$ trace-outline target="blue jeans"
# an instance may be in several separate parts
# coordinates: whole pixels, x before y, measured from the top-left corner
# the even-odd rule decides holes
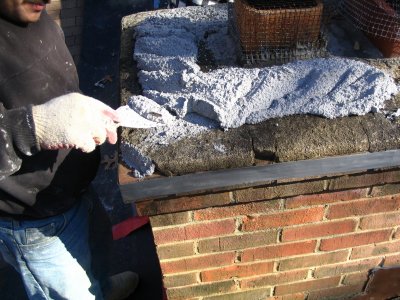
[[[66,299],[70,300],[97,299],[103,299],[99,282],[92,277],[91,270],[91,256],[89,245],[88,215],[91,204],[88,199],[84,199],[64,214],[40,220],[26,221],[0,220],[0,253],[6,262],[12,265],[21,275],[29,299]]]

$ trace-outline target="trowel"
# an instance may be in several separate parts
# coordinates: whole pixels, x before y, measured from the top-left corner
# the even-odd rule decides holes
[[[145,118],[132,109],[127,105],[125,105],[120,107],[116,110],[119,118],[120,122],[116,123],[117,126],[120,126],[134,128],[149,128],[161,126],[165,125],[164,123],[160,122],[156,122]]]

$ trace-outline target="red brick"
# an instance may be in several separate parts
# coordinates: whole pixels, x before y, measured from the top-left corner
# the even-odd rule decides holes
[[[206,282],[217,281],[238,277],[247,277],[265,274],[273,272],[274,262],[260,262],[262,263],[242,264],[238,264],[224,267],[216,269],[207,270],[200,273],[201,279],[202,282]]]
[[[387,255],[384,262],[384,266],[387,267],[392,267],[396,266],[396,267],[400,266],[400,254],[397,254],[393,255]]]
[[[394,239],[399,239],[400,237],[400,226],[396,231],[393,236]]]
[[[185,273],[185,274],[166,276],[163,277],[163,285],[165,288],[178,287],[190,285],[197,283],[197,273]]]
[[[244,299],[248,300],[253,299],[269,299],[269,297],[268,297],[271,293],[271,288],[263,288],[261,289],[250,290],[244,291],[240,291],[233,293],[228,293],[220,295],[216,295],[202,298],[202,300],[244,300]]]
[[[324,191],[324,183],[323,179],[318,181],[310,181],[298,183],[284,184],[259,188],[252,188],[235,191],[233,194],[234,199],[238,202],[249,202],[279,198],[296,196],[302,194],[308,194],[319,193]]]
[[[340,281],[341,276],[336,276],[336,277],[320,279],[316,280],[310,280],[297,283],[295,283],[284,285],[276,286],[275,291],[275,295],[283,295],[295,293],[300,292],[305,292],[319,290],[327,288],[334,287],[338,285]]]
[[[330,276],[343,275],[347,273],[362,272],[367,271],[370,269],[375,267],[381,262],[381,258],[372,258],[358,261],[354,261],[345,263],[337,264],[330,266],[317,267],[314,273],[314,278],[321,278]]]
[[[297,293],[293,294],[280,296],[275,296],[266,298],[265,300],[303,300],[307,298],[307,295],[304,293]]]
[[[364,285],[362,284],[357,284],[359,285],[343,286],[330,288],[317,291],[313,291],[309,293],[307,300],[333,299],[349,299],[349,297],[352,297],[362,292],[363,290]]]
[[[324,208],[320,206],[321,207],[314,207],[306,209],[286,211],[279,213],[257,216],[259,217],[250,217],[244,218],[243,223],[243,231],[251,231],[287,226],[314,222],[321,221],[324,215]]]
[[[330,180],[329,189],[332,190],[344,189],[362,187],[366,187],[388,183],[400,182],[400,172],[397,170],[394,171],[380,172],[358,175],[351,175],[343,176]]]
[[[330,206],[328,213],[327,218],[332,219],[341,218],[379,213],[380,212],[389,212],[397,210],[400,208],[400,195],[394,195],[377,198],[374,198],[349,202],[340,204],[334,204]]]
[[[314,266],[318,266],[331,264],[346,261],[348,256],[349,250],[342,251],[325,253],[321,253],[305,256],[281,260],[279,263],[278,271],[285,271],[293,269],[306,268]]]
[[[369,277],[369,273],[367,272],[360,272],[362,273],[356,272],[358,273],[347,274],[343,280],[343,284],[346,285],[355,285],[362,284],[364,285],[367,281]]]
[[[167,299],[187,300],[187,299],[195,297],[204,296],[215,294],[231,292],[236,290],[236,285],[233,280],[229,280],[229,281],[201,284],[190,286],[177,288],[173,288],[167,289]]]
[[[150,220],[152,228],[160,227],[165,226],[176,225],[183,224],[191,222],[191,213],[189,212],[179,212],[181,213],[176,213],[159,215],[150,217]]]
[[[283,242],[290,241],[308,239],[318,237],[327,236],[346,233],[353,232],[356,227],[356,220],[343,220],[345,221],[319,223],[310,225],[301,226],[290,228],[283,228],[282,239]]]
[[[360,224],[359,226],[361,230],[374,229],[381,228],[394,227],[400,225],[400,213],[396,212],[397,213],[386,213],[378,215],[369,216],[361,218]]]
[[[291,198],[285,199],[285,207],[288,209],[298,208],[300,207],[309,206],[322,205],[330,203],[345,201],[363,198],[367,196],[368,191],[367,187],[363,189],[359,189],[343,191],[336,192],[324,193],[312,195],[302,195]]]
[[[206,255],[200,255],[193,257],[170,261],[165,261],[160,263],[163,274],[168,274],[198,270],[202,270],[206,268],[223,266],[233,264],[235,260],[236,255],[232,252],[233,253],[222,253]]]
[[[157,254],[160,260],[166,259],[179,258],[177,257],[191,256],[195,254],[194,249],[194,243],[192,242],[186,242],[184,243],[176,243],[163,246],[158,246],[157,249]]]
[[[235,220],[231,219],[232,220],[228,220],[209,222],[203,223],[189,224],[185,226],[178,227],[164,228],[166,229],[153,230],[154,239],[157,246],[158,245],[180,241],[217,236],[226,234],[230,234],[234,232],[236,227]]]
[[[298,281],[306,279],[308,275],[308,270],[297,270],[295,271],[283,272],[279,272],[264,276],[259,276],[251,278],[245,279],[240,279],[240,287],[243,289],[252,288],[256,288],[264,286],[273,286],[281,284],[286,284],[286,283]]]
[[[199,241],[197,247],[199,253],[216,252],[220,252],[230,250],[235,250],[244,249],[250,247],[254,247],[271,244],[277,242],[278,230],[270,230],[272,231],[264,232],[248,233],[237,235],[228,236],[208,239],[204,239]]]
[[[166,213],[170,213],[186,211],[205,208],[209,207],[226,205],[232,202],[228,191],[223,193],[216,193],[212,194],[200,195],[189,197],[182,197],[159,200],[152,200],[137,202],[135,203],[137,211],[139,215],[144,215],[149,216],[162,214]]]
[[[397,241],[384,243],[373,245],[369,245],[355,248],[352,250],[351,259],[356,259],[369,257],[374,256],[381,256],[392,253],[400,252],[400,240],[395,240]]]
[[[391,235],[391,230],[381,230],[379,231],[367,232],[350,234],[321,240],[320,249],[322,251],[329,251],[346,248],[375,243],[377,243],[389,240]]]
[[[226,218],[233,217],[241,215],[249,215],[262,213],[266,213],[274,211],[279,210],[280,206],[279,200],[270,200],[272,201],[257,202],[253,202],[246,204],[241,204],[224,207],[216,207],[200,210],[194,212],[194,220],[202,221],[203,220],[221,219]]]
[[[400,184],[385,184],[387,185],[375,186],[373,187],[370,193],[371,196],[373,197],[389,195],[395,194],[399,194],[400,192]]]
[[[243,251],[241,256],[242,262],[246,262],[258,260],[270,259],[283,257],[287,257],[297,255],[310,253],[314,252],[316,245],[316,241],[304,241],[302,242],[292,243],[288,243],[280,244],[257,248],[247,249]]]

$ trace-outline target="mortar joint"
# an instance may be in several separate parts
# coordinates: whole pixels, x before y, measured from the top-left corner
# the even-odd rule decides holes
[[[236,250],[235,255],[234,263],[240,263],[242,260],[242,251],[237,251]]]
[[[233,279],[236,289],[239,290],[241,289],[240,280],[236,277],[231,278]]]
[[[330,181],[329,179],[325,179],[323,182],[323,190],[325,191],[329,191],[330,187]]]
[[[242,233],[243,225],[243,218],[241,217],[237,217],[235,220],[235,233]]]
[[[316,253],[320,252],[320,248],[322,240],[323,239],[317,239],[316,246],[314,250],[315,254]]]
[[[189,220],[190,222],[194,222],[195,220],[194,215],[194,211],[189,211]]]
[[[273,268],[274,272],[279,272],[280,271],[280,267],[281,263],[278,261],[277,260],[274,264]]]
[[[233,191],[229,191],[229,199],[231,204],[237,204],[238,202],[234,195],[234,192]]]
[[[285,206],[286,201],[287,200],[283,198],[278,200],[280,202],[278,202],[279,204],[279,208],[277,209],[281,210],[285,210],[286,208],[286,204]]]
[[[327,204],[325,205],[324,206],[324,212],[322,220],[324,221],[328,220],[327,215],[328,217],[329,209],[329,205]]]
[[[355,232],[359,231],[360,229],[361,231],[361,218],[360,217],[353,219],[356,221]]]
[[[198,254],[200,253],[199,250],[199,244],[198,240],[195,240],[193,244],[193,250],[194,254]]]
[[[277,234],[277,243],[281,243],[282,242],[283,234],[283,228],[279,228]]]
[[[396,234],[399,228],[399,226],[397,226],[393,228],[391,233],[390,238],[391,241],[396,239]]]

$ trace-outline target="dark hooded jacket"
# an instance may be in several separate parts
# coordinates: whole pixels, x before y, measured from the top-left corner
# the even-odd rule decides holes
[[[62,213],[71,207],[76,202],[95,176],[99,160],[99,150],[87,154],[75,149],[71,150],[40,150],[35,137],[35,126],[32,116],[32,106],[44,103],[56,97],[72,92],[79,92],[79,83],[76,68],[72,58],[66,46],[61,28],[44,11],[38,22],[25,25],[15,24],[4,19],[0,18],[0,218],[20,220],[42,218]]]

